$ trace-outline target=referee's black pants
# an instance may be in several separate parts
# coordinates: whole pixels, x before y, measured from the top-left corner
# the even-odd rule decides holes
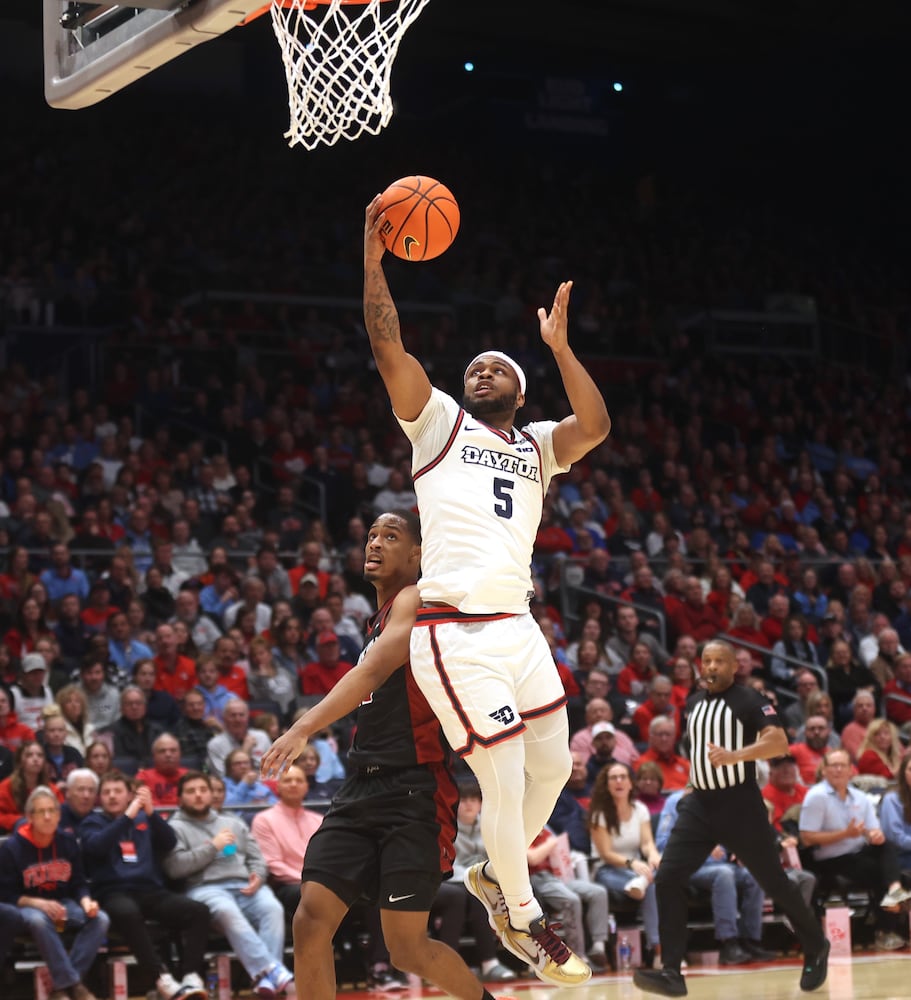
[[[796,885],[788,879],[782,867],[773,831],[757,785],[753,784],[714,791],[693,791],[681,800],[677,818],[656,874],[656,889],[659,917],[659,932],[663,967],[678,971],[685,954],[687,935],[687,902],[689,877],[701,866],[712,849],[720,843],[749,870],[764,891],[790,920],[805,954],[816,955],[824,945],[825,938],[819,922],[804,902]]]

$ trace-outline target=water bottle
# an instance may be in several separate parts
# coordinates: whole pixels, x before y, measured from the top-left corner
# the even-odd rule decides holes
[[[620,971],[629,971],[631,964],[631,948],[627,936],[623,935],[620,939],[618,953]]]
[[[611,913],[608,919],[608,931],[609,937],[615,937],[617,930],[617,925],[615,916]]]
[[[223,857],[230,857],[236,854],[237,850],[236,844],[232,843],[229,843],[224,845],[221,852]]]
[[[206,979],[206,989],[210,1000],[217,1000],[219,992],[219,979],[217,965],[214,959],[209,961],[207,968]]]

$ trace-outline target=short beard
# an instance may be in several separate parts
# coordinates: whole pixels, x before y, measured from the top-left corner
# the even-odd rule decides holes
[[[194,807],[186,805],[181,805],[182,811],[192,818],[195,819],[200,819],[205,817],[211,810],[211,806],[207,806],[204,808],[199,810]]]
[[[472,416],[482,420],[486,417],[503,415],[513,417],[517,409],[518,392],[514,392],[510,395],[496,397],[488,396],[471,400],[467,394],[463,395],[462,406]]]

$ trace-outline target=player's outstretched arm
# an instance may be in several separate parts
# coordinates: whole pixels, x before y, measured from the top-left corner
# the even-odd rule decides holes
[[[547,312],[542,306],[538,311],[541,338],[554,354],[573,413],[558,424],[553,437],[556,460],[562,465],[568,465],[580,459],[605,439],[610,432],[611,422],[602,393],[568,344],[568,307],[573,281],[561,282],[557,290],[551,311]]]
[[[287,732],[276,740],[262,758],[261,772],[264,777],[277,776],[283,768],[299,757],[311,735],[322,730],[355,709],[399,667],[408,660],[411,634],[420,600],[416,585],[403,588],[395,598],[386,624],[382,632],[359,663],[344,675],[326,696],[296,721]]]
[[[372,352],[396,415],[407,422],[416,419],[426,404],[431,392],[431,384],[420,362],[405,350],[402,342],[399,319],[382,267],[382,259],[385,249],[379,234],[385,217],[380,210],[378,194],[366,208],[364,256],[364,317]]]

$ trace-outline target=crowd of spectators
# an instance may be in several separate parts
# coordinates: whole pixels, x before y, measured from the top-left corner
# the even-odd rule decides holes
[[[115,769],[149,790],[150,807],[173,812],[186,774],[205,774],[218,810],[292,809],[329,797],[343,779],[351,719],[311,741],[292,787],[258,780],[258,761],[296,712],[325,694],[357,660],[374,595],[362,577],[365,530],[382,510],[415,507],[408,445],[392,418],[381,382],[367,365],[366,339],[356,316],[258,306],[182,308],[176,296],[212,280],[256,290],[357,294],[359,214],[333,196],[318,208],[334,225],[302,225],[303,202],[284,190],[253,190],[239,215],[223,210],[229,187],[209,176],[194,198],[205,224],[190,233],[166,205],[158,215],[114,194],[76,247],[71,235],[43,262],[26,251],[28,234],[12,207],[0,221],[12,254],[1,261],[6,310],[27,323],[48,299],[79,320],[115,320],[122,335],[99,384],[73,387],[12,364],[0,379],[0,832],[11,833],[40,786],[61,802],[61,827],[72,832],[96,804],[93,782]],[[615,850],[612,815],[632,845],[645,817],[687,784],[686,701],[699,685],[699,647],[719,634],[736,644],[740,682],[755,685],[780,707],[791,738],[795,780],[779,762],[769,770],[776,810],[816,783],[829,751],[845,748],[855,771],[894,791],[884,829],[907,861],[911,816],[906,755],[911,715],[911,394],[900,376],[881,380],[860,369],[704,358],[663,322],[670,304],[752,305],[782,280],[804,275],[794,245],[775,267],[758,268],[748,240],[719,230],[707,248],[696,238],[665,255],[689,215],[617,206],[611,235],[562,241],[529,215],[502,222],[522,239],[486,229],[442,261],[441,271],[396,273],[413,298],[471,304],[482,321],[472,348],[496,344],[516,357],[529,374],[527,419],[564,413],[546,355],[529,335],[535,310],[565,269],[580,275],[569,334],[602,382],[614,426],[607,441],[549,489],[535,548],[533,610],[552,647],[569,702],[574,769],[552,826],[583,856],[608,855],[600,884],[646,901],[648,945],[656,947],[649,879],[660,853],[644,834],[638,857]],[[404,316],[403,336],[432,367],[433,382],[459,395],[461,348],[451,313],[428,320]],[[832,311],[894,333],[893,302],[878,309],[820,279],[803,286]],[[203,363],[135,365],[135,344],[210,350]],[[644,363],[614,370],[596,355],[614,334],[632,332]],[[279,360],[236,348],[245,336],[277,331],[294,345]],[[465,201],[478,218],[495,218],[511,201],[480,185]],[[34,177],[12,178],[26,207],[60,164],[39,160]],[[258,176],[275,176],[252,151],[214,134]],[[269,869],[280,898],[296,860]],[[575,225],[592,205],[576,196],[563,224]],[[585,811],[594,790],[598,807],[594,850]],[[517,241],[533,251],[521,270],[510,247]],[[642,883],[620,886],[628,859]],[[289,208],[278,223],[273,205],[283,192]],[[608,787],[611,767],[630,789]],[[268,832],[254,821],[251,842]]]

